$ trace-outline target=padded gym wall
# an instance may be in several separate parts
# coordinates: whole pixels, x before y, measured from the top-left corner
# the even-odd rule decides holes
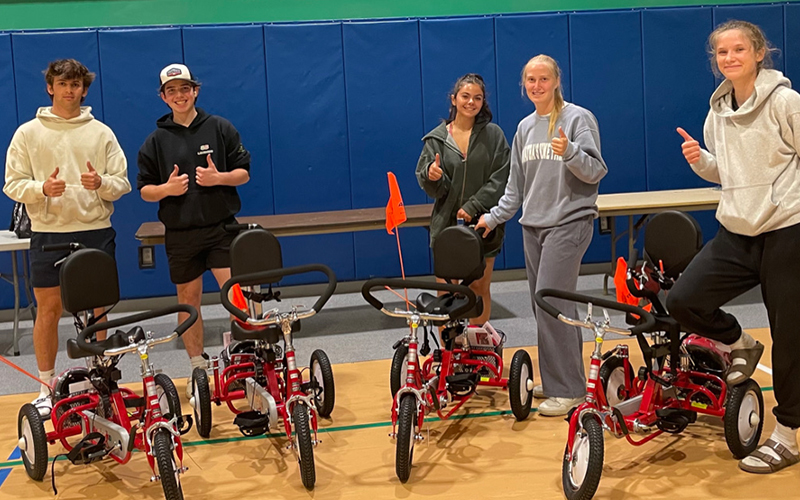
[[[0,34],[0,92],[6,97],[5,103],[0,109],[0,157],[5,165],[7,149],[18,123],[13,70],[11,44],[11,36],[7,34]],[[0,216],[0,230],[8,229],[6,225],[9,219],[14,202],[4,195],[0,195],[0,214],[8,214]],[[13,290],[7,286],[4,282],[0,282],[0,308],[13,307]],[[12,268],[10,254],[9,252],[2,252],[0,256],[0,270],[4,273],[10,273]]]

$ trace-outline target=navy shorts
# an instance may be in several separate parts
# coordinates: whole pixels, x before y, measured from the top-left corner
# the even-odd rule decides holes
[[[165,231],[165,247],[168,259],[171,282],[175,284],[182,284],[190,282],[202,275],[206,270],[230,267],[230,246],[237,233],[229,232],[223,227],[228,224],[236,224],[236,219],[232,217],[215,225],[198,228]]]
[[[69,250],[42,252],[42,246],[75,242],[83,244],[87,248],[101,249],[115,259],[115,239],[116,233],[112,227],[97,230],[81,231],[69,233],[48,233],[32,232],[30,247],[31,283],[34,288],[45,288],[56,287],[60,285],[59,274],[60,267],[55,265],[70,254]]]

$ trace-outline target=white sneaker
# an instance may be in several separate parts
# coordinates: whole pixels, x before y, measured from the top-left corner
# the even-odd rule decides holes
[[[50,395],[44,395],[40,394],[37,398],[32,401],[31,404],[36,407],[41,417],[45,418],[49,418],[52,410],[52,399]]]
[[[546,399],[546,397],[543,390],[543,386],[540,384],[533,387],[533,397],[537,399]]]
[[[585,397],[570,398],[550,397],[538,406],[538,412],[544,416],[562,416],[567,414],[572,409],[585,401]]]
[[[192,374],[191,373],[187,379],[185,393],[187,400],[191,400],[193,396],[192,378]]]

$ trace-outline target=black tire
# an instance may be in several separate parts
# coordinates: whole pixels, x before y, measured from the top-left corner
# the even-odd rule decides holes
[[[172,380],[165,373],[159,373],[154,376],[154,380],[157,388],[161,391],[158,395],[159,399],[159,404],[161,408],[163,416],[168,420],[175,416],[181,417],[181,406],[179,394]]]
[[[28,402],[22,406],[19,412],[18,419],[18,437],[22,442],[24,439],[24,451],[20,445],[21,455],[26,471],[30,478],[36,481],[42,481],[46,473],[48,462],[48,446],[46,434],[42,418],[37,408]]]
[[[394,352],[392,360],[390,376],[390,386],[392,397],[393,399],[401,387],[405,384],[406,378],[406,358],[408,351],[408,346],[405,344],[401,344]]]
[[[599,376],[603,390],[609,405],[613,407],[631,397],[627,392],[625,384],[626,380],[624,364],[624,359],[617,356],[612,356],[602,363],[599,373]],[[627,387],[632,387],[633,377],[632,369],[627,381]]]
[[[330,361],[326,353],[322,350],[315,350],[312,354],[310,364],[310,377],[316,381],[316,385],[322,389],[319,393],[314,395],[315,404],[318,415],[324,418],[329,418],[334,408],[335,400],[335,391],[334,378]]]
[[[523,350],[518,350],[513,356],[509,372],[508,385],[509,402],[513,413],[518,422],[527,419],[530,414],[533,396],[532,388],[528,390],[528,379],[533,387],[534,376],[531,358],[527,352]]]
[[[568,460],[568,454],[566,448],[562,464],[562,485],[564,493],[568,500],[588,500],[593,497],[598,487],[602,472],[604,457],[604,440],[602,427],[592,414],[583,415],[582,428],[578,430],[573,448],[573,461]]]
[[[726,442],[734,458],[741,459],[747,456],[756,449],[760,440],[763,425],[764,409],[763,397],[759,386],[753,379],[749,379],[744,382],[731,388],[727,394],[726,408],[723,420]]]
[[[398,410],[396,450],[396,474],[401,483],[405,483],[409,480],[412,465],[416,431],[417,420],[417,410],[416,397],[412,394],[404,394],[401,399]]]
[[[177,464],[173,457],[173,448],[172,437],[169,431],[165,429],[158,429],[155,433],[153,441],[153,452],[157,467],[160,480],[166,500],[183,500],[182,488],[177,470]]]
[[[313,490],[315,483],[315,467],[312,441],[308,410],[307,405],[300,403],[296,403],[293,408],[292,412],[295,435],[295,445],[297,449],[302,482],[304,486],[307,490]]]
[[[203,368],[198,367],[193,370],[192,375],[192,391],[194,402],[193,411],[195,423],[198,432],[201,437],[208,438],[210,435],[212,424],[211,401],[208,374]]]

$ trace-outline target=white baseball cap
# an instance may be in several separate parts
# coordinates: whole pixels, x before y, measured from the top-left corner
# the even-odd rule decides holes
[[[160,72],[160,90],[163,90],[164,85],[170,81],[179,79],[187,81],[197,87],[199,83],[186,65],[175,63],[167,66]]]

